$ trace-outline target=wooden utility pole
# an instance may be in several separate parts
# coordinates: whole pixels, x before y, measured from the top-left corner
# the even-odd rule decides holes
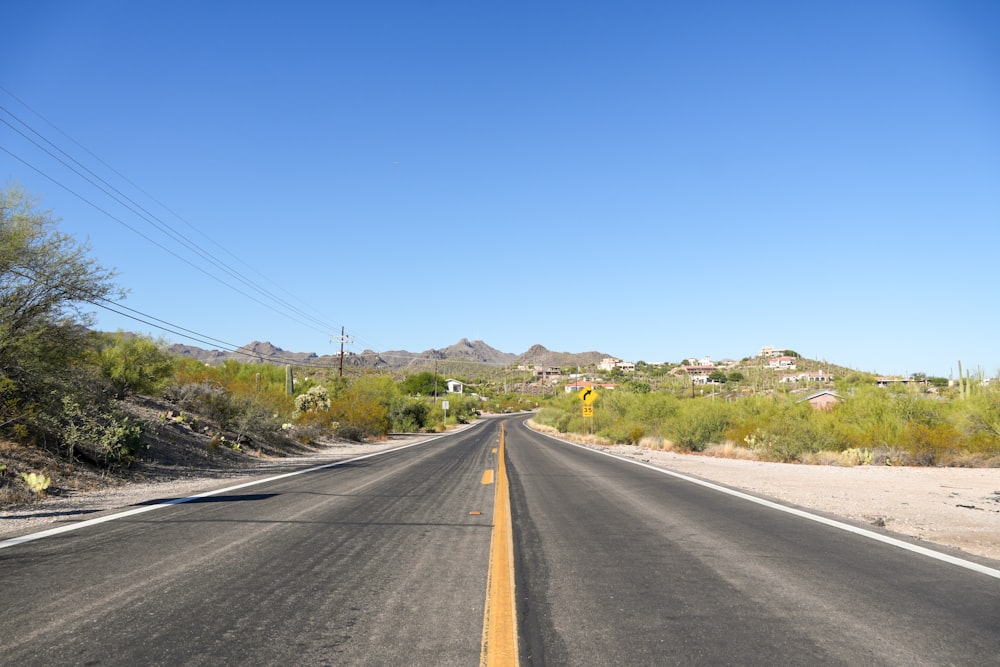
[[[345,335],[345,330],[342,325],[342,331],[340,337],[331,337],[331,342],[335,342],[339,340],[340,345],[339,364],[339,376],[343,378],[344,342],[353,343],[353,336],[349,336]]]

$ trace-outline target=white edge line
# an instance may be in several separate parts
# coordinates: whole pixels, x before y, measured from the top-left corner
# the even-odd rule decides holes
[[[198,499],[226,493],[302,474],[335,467],[427,443],[450,434],[442,434],[413,443],[352,458],[290,472],[194,495],[151,505],[147,505],[108,515],[78,522],[22,536],[0,541],[0,549],[53,536],[91,526],[162,508],[185,503]]]
[[[781,504],[674,471],[662,468],[568,441],[536,431],[534,432],[562,443],[642,467],[745,500],[767,507],[890,545],[996,578],[1000,580],[1000,570],[917,545],[872,531]]]

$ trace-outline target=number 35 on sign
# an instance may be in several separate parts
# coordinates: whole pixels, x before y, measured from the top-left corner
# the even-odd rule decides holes
[[[584,404],[582,407],[582,417],[586,418],[590,417],[591,419],[594,415],[594,406],[591,404]]]

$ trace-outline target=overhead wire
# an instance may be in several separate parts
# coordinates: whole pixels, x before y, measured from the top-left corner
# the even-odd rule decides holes
[[[143,233],[66,185],[27,161],[4,146],[0,145],[1,150],[82,201],[121,225],[203,274],[219,282],[252,301],[278,314],[288,317],[290,316],[271,305],[240,289],[230,284],[167,247]],[[295,319],[302,325],[324,333],[329,333],[313,327]]]
[[[164,223],[157,224],[87,177],[16,128],[4,119],[0,117],[0,123],[5,124],[48,155],[145,221],[202,258],[217,266],[237,280],[266,294],[279,303],[320,325],[323,323],[278,297],[201,249]],[[194,264],[82,196],[65,185],[4,147],[0,146],[10,155],[35,171],[58,185],[131,231],[224,285],[266,307],[293,320],[302,325],[327,334],[331,328],[319,329],[278,310],[251,296],[217,276]],[[0,105],[0,110],[11,113]],[[104,182],[100,177],[94,176]]]
[[[223,270],[236,281],[261,293],[286,309],[313,323],[309,324],[239,288],[175,252],[84,196],[4,146],[0,149],[18,161],[117,223],[203,274],[256,303],[313,330],[329,335],[336,327],[295,306],[228,265],[151,212],[35,129],[5,106],[0,105],[1,110],[34,135],[93,177],[87,176],[3,118],[0,121],[40,150],[139,218],[202,259]],[[6,88],[0,86],[4,92],[71,142],[119,177],[214,245],[245,266],[249,265],[126,177],[54,124]],[[357,356],[386,355],[367,351]],[[352,335],[351,339],[370,343],[363,337]]]
[[[193,225],[108,164],[10,91],[0,85],[3,91],[56,131],[134,188],[150,199],[225,253],[263,278],[268,279],[253,267]],[[36,130],[6,107],[0,106],[1,109],[34,134],[147,214],[155,219],[159,224],[147,219],[148,222],[190,249],[205,257],[201,248],[191,247],[191,241],[185,237],[163,220],[143,207]],[[239,272],[230,269],[215,257],[211,255],[210,260],[222,266],[226,271],[262,291],[286,307],[311,320],[328,330],[334,330],[336,327],[313,316],[287,302]],[[301,303],[306,304],[284,288],[275,286]]]
[[[212,244],[265,280],[268,278],[255,269],[252,265],[238,257],[227,248],[210,237],[175,211],[112,166],[53,123],[47,118],[5,87],[0,85],[0,89],[53,129],[125,182]],[[274,285],[277,289],[304,305],[309,306],[293,293],[279,285]],[[332,332],[336,327],[314,318],[314,321]],[[77,164],[81,164],[64,151],[55,147]],[[28,127],[19,117],[17,120]],[[10,111],[5,109],[7,113],[12,115]],[[54,145],[46,139],[47,143]],[[32,129],[36,134],[41,135]],[[93,174],[91,170],[86,170]]]

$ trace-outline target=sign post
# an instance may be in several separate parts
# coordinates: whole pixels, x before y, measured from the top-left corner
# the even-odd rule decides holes
[[[592,424],[588,421],[594,418],[594,408],[593,403],[597,400],[598,396],[597,392],[591,387],[585,387],[577,393],[582,402],[582,414],[588,433],[591,429]]]

